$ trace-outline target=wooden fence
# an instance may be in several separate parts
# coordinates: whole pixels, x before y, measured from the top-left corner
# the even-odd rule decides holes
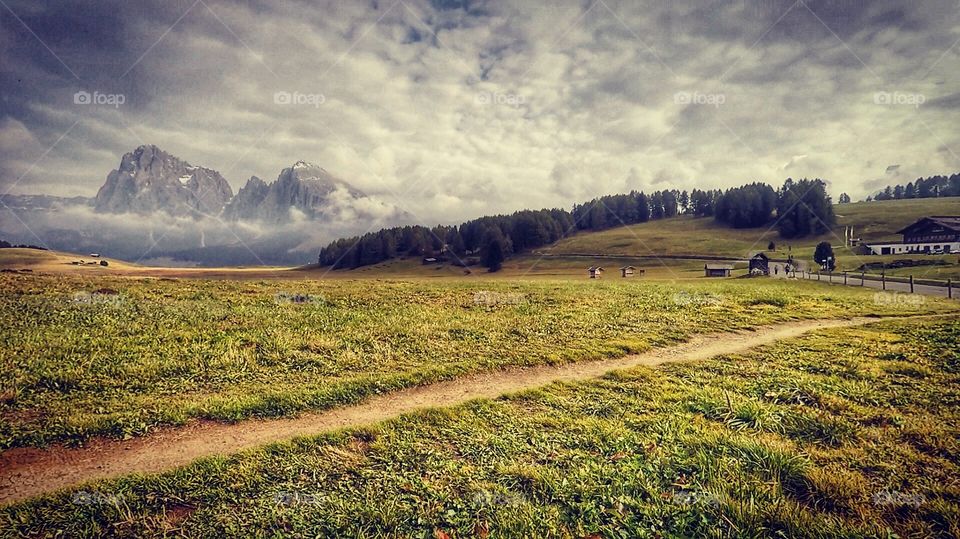
[[[909,285],[909,292],[914,294],[916,285],[945,288],[946,296],[952,299],[954,294],[952,289],[956,286],[952,279],[941,280],[924,278],[916,278],[912,275],[904,277],[900,276],[888,276],[884,271],[880,274],[868,274],[864,272],[828,272],[801,270],[795,270],[790,273],[793,277],[819,281],[824,280],[831,283],[838,282],[842,277],[842,284],[856,286],[866,286],[867,281],[879,282],[881,290],[887,290],[887,283],[897,283]]]

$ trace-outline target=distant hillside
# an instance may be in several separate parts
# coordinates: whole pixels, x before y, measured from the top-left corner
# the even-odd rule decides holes
[[[583,233],[564,239],[539,251],[551,255],[576,254],[641,255],[680,255],[691,254],[745,257],[756,251],[765,250],[772,240],[785,257],[789,245],[793,255],[804,256],[818,241],[829,241],[836,246],[842,245],[842,231],[844,226],[853,226],[855,235],[867,242],[888,239],[898,239],[896,231],[922,217],[929,215],[960,215],[960,198],[931,198],[865,202],[834,205],[837,221],[835,233],[794,240],[782,240],[774,228],[732,229],[718,223],[713,219],[684,216],[615,228],[593,233]]]
[[[843,225],[853,225],[856,236],[868,241],[886,238],[905,225],[925,215],[960,213],[960,198],[932,198],[850,204],[843,194],[844,204],[832,205],[823,180],[787,179],[779,190],[761,182],[721,191],[658,191],[649,196],[641,192],[605,196],[574,206],[572,211],[561,209],[517,212],[513,214],[484,217],[455,226],[405,227],[369,232],[360,237],[342,238],[321,249],[318,264],[338,269],[368,266],[403,256],[423,256],[429,263],[479,264],[496,272],[509,257],[532,252],[550,255],[586,255],[746,257],[755,252],[779,246],[783,257],[807,258],[816,243],[826,240],[844,252]]]
[[[42,271],[65,271],[69,270],[95,272],[103,272],[109,270],[137,268],[137,266],[129,263],[104,257],[92,257],[88,255],[31,248],[6,248],[0,250],[0,269],[24,269]],[[108,267],[101,266],[100,261],[108,262]],[[82,265],[73,263],[83,261]]]

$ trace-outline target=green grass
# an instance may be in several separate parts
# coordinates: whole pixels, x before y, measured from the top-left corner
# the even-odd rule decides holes
[[[629,264],[644,270],[644,275],[636,275],[633,279],[656,280],[683,280],[704,278],[703,261],[664,258],[608,257],[544,256],[537,254],[519,254],[505,261],[500,271],[492,273],[479,266],[470,267],[470,274],[465,274],[464,268],[451,264],[423,265],[418,258],[400,258],[377,264],[354,269],[330,271],[325,269],[312,271],[327,278],[432,279],[494,279],[499,280],[524,278],[562,279],[583,281],[588,278],[587,268],[596,264],[606,269],[602,279],[621,279],[619,268]],[[733,273],[735,277],[747,274],[747,262],[738,262]]]
[[[960,281],[960,254],[954,254],[950,255],[936,255],[932,256],[918,255],[906,258],[914,260],[942,260],[948,263],[947,265],[934,265],[909,267],[885,270],[887,275],[906,277],[911,275],[918,279],[933,279],[942,280],[951,279],[955,282]],[[889,262],[897,258],[884,256],[885,257],[876,257],[885,262]],[[873,262],[873,256],[869,259],[862,262]],[[872,273],[879,273],[873,269]]]
[[[643,255],[702,255],[744,257],[752,252],[765,250],[770,240],[780,243],[775,231],[766,231],[762,229],[734,229],[718,224],[711,218],[695,218],[687,216],[673,218],[615,228],[599,232],[582,232],[541,250],[542,252],[555,255],[572,254]]]
[[[956,317],[921,321],[889,321],[860,329],[828,330],[738,355],[701,362],[616,372],[592,382],[554,385],[493,401],[481,400],[453,408],[412,414],[374,426],[278,444],[230,457],[210,458],[168,473],[101,482],[1,509],[0,520],[10,534],[86,536],[159,536],[494,537],[955,537],[960,532],[960,324]]]
[[[193,418],[224,420],[280,416],[356,402],[370,395],[505,366],[551,364],[616,356],[685,340],[692,334],[729,330],[801,318],[840,317],[872,313],[900,314],[954,310],[955,304],[930,299],[922,305],[875,304],[872,290],[829,288],[819,284],[744,280],[686,282],[676,285],[635,280],[510,282],[501,280],[439,281],[210,281],[110,277],[2,275],[0,281],[0,367],[0,448],[80,441],[94,435],[121,437],[141,435],[158,425],[181,424]],[[294,293],[310,297],[305,304],[286,300]],[[110,289],[117,294],[91,294],[98,289]]]
[[[557,255],[577,253],[624,255],[680,255],[691,254],[738,257],[747,257],[756,252],[766,249],[770,241],[774,241],[779,249],[772,255],[781,259],[791,255],[812,265],[812,256],[816,243],[826,240],[833,245],[841,269],[851,270],[863,263],[881,260],[875,256],[858,255],[843,246],[843,226],[853,225],[857,236],[868,242],[903,239],[895,232],[926,215],[960,215],[960,197],[951,198],[864,202],[833,206],[837,217],[836,233],[796,240],[780,239],[776,229],[770,230],[766,227],[751,229],[734,229],[718,224],[711,218],[694,218],[686,216],[622,227],[594,233],[581,233],[542,250],[543,252]],[[960,266],[955,264],[951,272],[960,276]],[[952,256],[950,260],[956,264],[957,256]],[[944,274],[949,270],[941,269]]]
[[[922,217],[940,215],[960,215],[960,197],[913,199],[885,201],[861,202],[834,206],[841,238],[844,225],[854,225],[855,235],[867,241],[874,241],[888,239],[899,240],[903,238],[896,232]]]

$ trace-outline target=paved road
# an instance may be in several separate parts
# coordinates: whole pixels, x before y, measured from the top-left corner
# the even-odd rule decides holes
[[[861,281],[859,273],[848,273],[846,286],[861,286],[878,289],[883,289],[883,282],[876,280],[871,280],[869,277]],[[948,297],[948,289],[944,286],[935,286],[919,284],[914,284],[914,293],[942,297]],[[844,277],[842,273],[835,273],[831,275],[822,273],[819,277],[820,282],[843,285]],[[887,281],[885,290],[889,292],[910,292],[910,284],[906,283]],[[788,278],[782,263],[771,264],[771,276],[778,278]],[[804,279],[817,281],[818,277],[816,273],[807,274],[798,270],[795,274],[791,273],[789,278]],[[960,286],[954,285],[953,290],[953,299],[960,299]]]

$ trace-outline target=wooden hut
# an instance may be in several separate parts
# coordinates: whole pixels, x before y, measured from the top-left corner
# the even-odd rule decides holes
[[[751,257],[749,264],[749,273],[752,275],[769,275],[770,271],[769,258],[762,252]]]
[[[706,277],[729,277],[734,267],[732,264],[709,264],[709,263],[704,266]]]

